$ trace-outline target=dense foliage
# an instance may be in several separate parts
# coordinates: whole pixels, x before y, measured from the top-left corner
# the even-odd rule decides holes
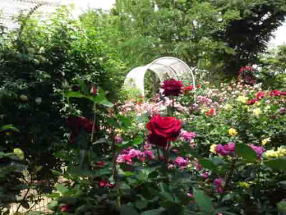
[[[71,19],[68,8],[62,8],[45,20],[37,20],[34,7],[27,16],[19,17],[19,28],[7,33],[1,26],[0,52],[0,214],[9,214],[11,203],[15,203],[17,212],[22,208],[29,210],[44,196],[50,200],[49,208],[53,214],[118,214],[127,215],[192,214],[219,215],[244,214],[248,215],[285,213],[286,129],[285,47],[281,46],[275,53],[263,53],[272,32],[285,19],[285,1],[251,0],[246,1],[148,0],[118,0],[111,12],[89,11],[78,19]],[[216,73],[221,81],[225,74],[231,74],[234,81],[221,83],[213,79],[211,83],[198,79],[205,75],[195,74],[200,84],[193,86],[180,80],[173,79],[147,86],[151,98],[142,98],[137,89],[121,89],[127,69],[147,63],[154,59],[166,55],[179,57],[190,65],[209,70],[211,79]],[[147,83],[155,79],[150,73],[145,77]],[[160,86],[162,93],[152,97]],[[36,191],[37,195],[31,194],[31,190]],[[253,62],[260,66],[252,67]]]

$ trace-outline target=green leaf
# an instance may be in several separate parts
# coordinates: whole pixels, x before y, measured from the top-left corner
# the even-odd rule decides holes
[[[11,124],[9,125],[5,125],[0,127],[0,132],[7,131],[12,131],[19,132],[19,130],[12,125]]]
[[[140,214],[143,215],[161,215],[162,213],[162,212],[166,211],[162,208],[157,208],[159,209],[150,210],[146,211]]]
[[[66,194],[64,193],[68,192],[68,188],[67,188],[62,184],[56,184],[55,187],[57,190],[58,191],[62,194]]]
[[[139,215],[139,213],[131,206],[124,205],[121,207],[120,214],[121,215]]]
[[[68,98],[86,98],[86,96],[81,93],[77,91],[66,91],[68,92],[64,92],[64,96]]]
[[[206,195],[205,194],[202,190],[196,189],[194,187],[193,192],[193,193],[195,201],[198,205],[201,212],[206,212],[210,215],[215,214],[215,210],[212,204],[212,202],[211,198]]]
[[[218,170],[217,169],[216,165],[210,160],[208,159],[200,159],[199,162],[204,168],[214,171]]]
[[[284,158],[278,158],[280,159],[276,159],[265,161],[264,164],[269,167],[276,170],[282,171],[286,171],[286,159]]]
[[[256,152],[247,145],[245,144],[236,144],[236,148],[235,150],[237,154],[238,155],[249,162],[256,162],[257,158]]]
[[[97,95],[95,96],[89,96],[85,97],[97,104],[100,104],[107,107],[112,107],[114,106],[113,103],[110,102],[106,99],[105,94],[103,90],[99,89],[98,91],[99,91]]]

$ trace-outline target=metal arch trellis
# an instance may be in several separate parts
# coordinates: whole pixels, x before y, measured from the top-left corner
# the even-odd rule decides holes
[[[191,76],[191,80],[194,87],[194,91],[196,88],[196,83],[195,76],[192,69],[183,61],[177,58],[173,57],[161,57],[144,66],[137,67],[133,69],[128,73],[124,82],[124,86],[128,88],[129,87],[134,87],[140,90],[140,92],[144,97],[144,79],[145,75],[148,70],[154,72],[161,82],[164,81],[164,76],[166,75],[171,78],[180,79],[179,72],[181,76],[182,75],[187,75],[187,78]],[[163,61],[168,61],[168,60],[173,63],[169,64],[162,62]],[[176,65],[180,67],[176,69],[171,65]],[[159,67],[154,67],[157,66]]]

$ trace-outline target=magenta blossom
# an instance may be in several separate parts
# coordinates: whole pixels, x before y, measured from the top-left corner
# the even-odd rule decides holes
[[[123,142],[123,140],[121,136],[117,135],[116,135],[114,139],[115,141],[115,143],[119,144]]]
[[[175,164],[176,165],[181,168],[182,168],[186,167],[189,163],[189,161],[188,160],[183,158],[184,157],[177,157],[174,162]]]
[[[209,173],[208,172],[204,172],[201,174],[200,175],[203,179],[207,179],[209,177]]]
[[[223,178],[216,178],[213,182],[213,183],[215,187],[216,192],[221,193],[225,192],[224,191],[224,183],[225,183]]]
[[[188,141],[190,141],[194,139],[197,135],[195,132],[192,132],[182,131],[180,135],[183,139],[183,140]]]
[[[218,144],[215,148],[216,153],[223,156],[230,155],[234,153],[235,151],[235,143],[231,142],[228,142],[230,143],[224,145],[220,144]]]
[[[265,150],[264,147],[260,146],[256,146],[252,144],[248,145],[250,146],[250,148],[256,152],[258,158],[261,158],[263,153],[264,153]]]

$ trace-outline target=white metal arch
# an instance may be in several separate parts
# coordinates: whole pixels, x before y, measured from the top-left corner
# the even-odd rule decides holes
[[[144,96],[144,78],[147,71],[149,70],[155,73],[158,78],[159,78],[160,82],[162,82],[167,79],[172,78],[179,80],[191,81],[195,90],[195,77],[193,72],[197,69],[195,68],[191,68],[183,61],[177,58],[173,57],[161,57],[144,66],[137,67],[133,69],[128,73],[124,82],[124,87],[127,88],[135,88],[139,90],[142,96]]]

